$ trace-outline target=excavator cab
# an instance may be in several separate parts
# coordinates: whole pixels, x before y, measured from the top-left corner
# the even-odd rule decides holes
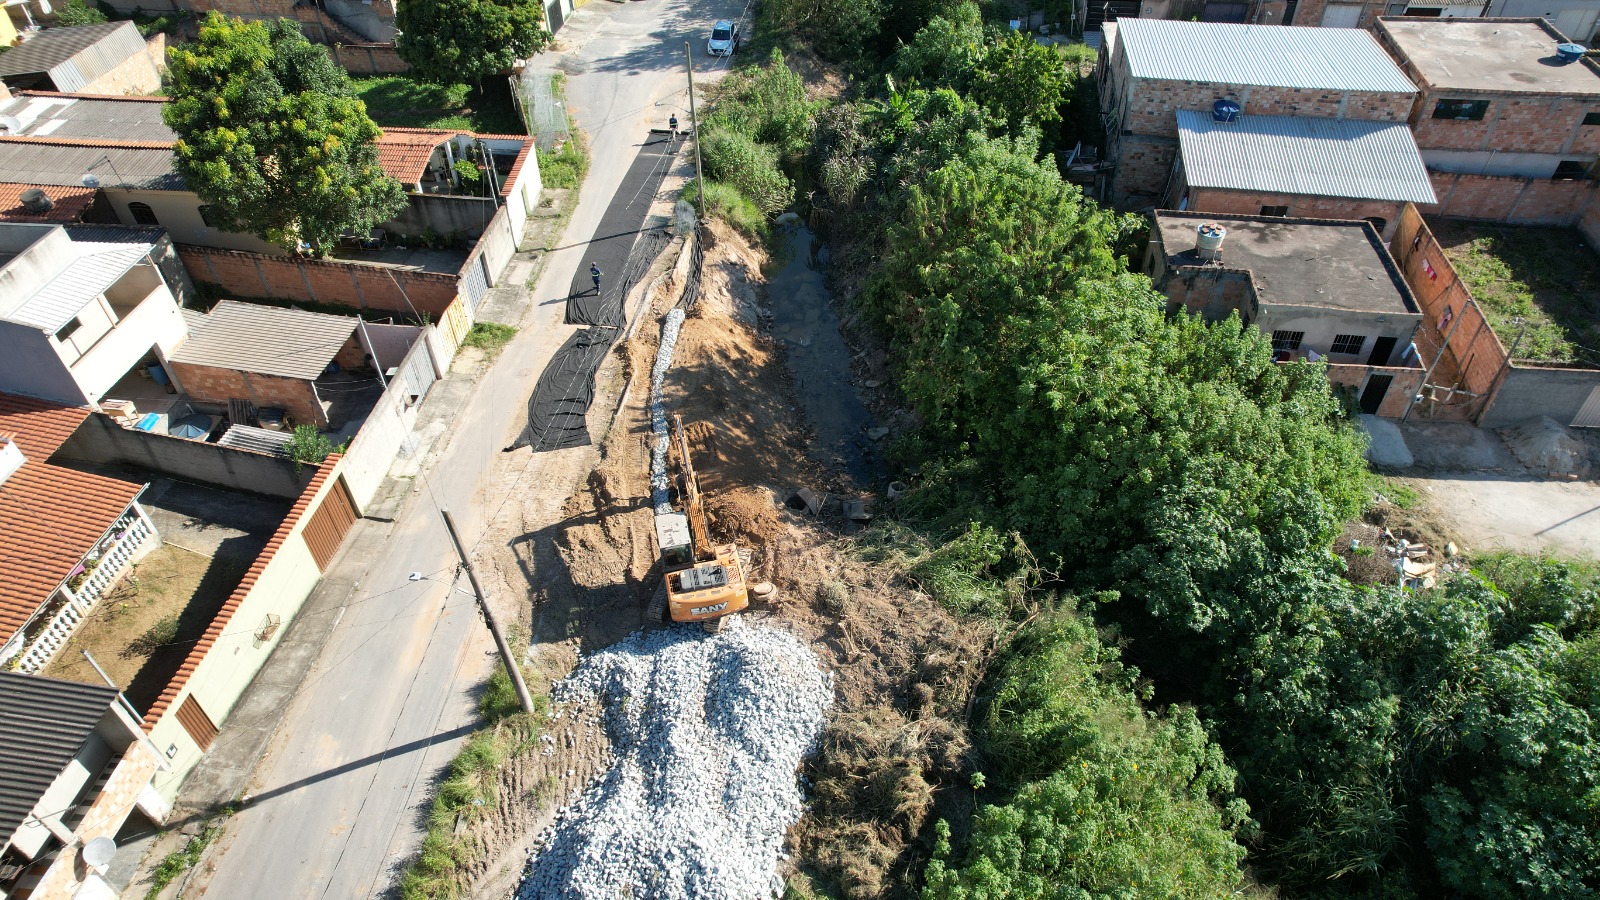
[[[664,576],[668,618],[673,622],[709,622],[748,608],[748,590],[737,546],[733,544],[714,546],[710,543],[699,487],[680,417],[675,416],[679,457],[682,512],[658,513],[654,522]]]

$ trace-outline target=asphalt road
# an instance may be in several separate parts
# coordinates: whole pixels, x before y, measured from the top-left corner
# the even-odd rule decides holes
[[[444,448],[338,621],[318,663],[293,702],[256,776],[254,800],[230,820],[203,887],[206,895],[231,900],[298,898],[352,898],[388,895],[400,865],[414,853],[433,784],[476,722],[471,694],[490,668],[492,645],[462,585],[447,584],[455,563],[437,509],[449,507],[471,546],[503,497],[483,495],[483,479],[526,415],[525,402],[541,369],[573,328],[560,323],[565,295],[585,249],[647,129],[664,126],[673,111],[688,123],[682,47],[689,40],[709,81],[728,64],[703,56],[710,21],[742,14],[739,0],[648,0],[624,4],[595,0],[573,15],[558,36],[570,51],[541,58],[538,65],[567,72],[568,103],[590,138],[594,162],[561,247],[548,256],[522,331],[483,380]],[[542,484],[537,456],[521,484],[534,491]]]

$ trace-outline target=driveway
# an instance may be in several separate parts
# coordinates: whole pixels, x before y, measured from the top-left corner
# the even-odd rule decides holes
[[[340,609],[320,660],[299,689],[251,785],[252,801],[236,814],[185,896],[209,895],[229,900],[367,897],[390,894],[399,867],[415,852],[434,783],[477,721],[472,694],[490,669],[492,645],[470,598],[451,581],[455,564],[437,510],[450,508],[469,546],[476,546],[508,495],[485,484],[485,477],[526,420],[526,401],[540,372],[573,328],[561,324],[563,302],[586,245],[649,127],[662,126],[683,97],[683,42],[702,42],[705,22],[739,15],[737,0],[647,0],[628,4],[590,3],[571,17],[559,36],[571,50],[539,59],[538,65],[568,71],[567,96],[579,123],[590,135],[593,164],[568,230],[548,257],[518,334],[483,380],[437,458],[416,480],[416,493],[368,559],[349,560],[365,571]],[[530,456],[511,491],[565,492],[562,452]],[[527,585],[490,585],[501,601],[526,602]],[[565,494],[546,505],[557,511]]]
[[[1493,548],[1600,559],[1600,484],[1586,481],[1563,481],[1485,473],[1440,473],[1413,478],[1435,518],[1451,529],[1453,539],[1467,551]]]

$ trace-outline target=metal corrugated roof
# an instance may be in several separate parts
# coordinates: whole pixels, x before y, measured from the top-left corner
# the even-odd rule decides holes
[[[224,300],[202,319],[188,318],[192,334],[170,357],[174,362],[307,380],[317,379],[356,330],[356,318]]]
[[[58,138],[100,139],[170,143],[177,139],[175,133],[162,120],[162,111],[167,104],[146,99],[122,99],[49,94],[28,93],[0,103],[0,115],[15,118],[20,125],[19,135]]]
[[[29,296],[14,296],[1,299],[4,320],[52,333],[58,330],[150,253],[154,242],[162,233],[160,229],[125,229],[112,226],[62,226],[70,239],[64,252],[51,254],[42,261],[60,267],[51,278]]]
[[[116,693],[111,687],[23,675],[12,672],[0,672],[0,845],[8,842],[70,760],[74,757],[110,707]]]
[[[278,456],[287,455],[283,448],[292,438],[291,432],[275,431],[244,425],[236,424],[229,427],[217,443],[220,446]]]
[[[1181,109],[1176,113],[1185,178],[1191,187],[1436,204],[1437,199],[1412,134],[1405,123],[1279,116],[1242,115],[1234,123],[1217,123],[1209,113]]]
[[[69,60],[102,41],[112,42],[118,52],[131,48],[137,52],[144,52],[144,43],[132,21],[121,21],[71,27],[45,29],[29,39],[0,55],[0,77],[44,73]],[[88,76],[90,81],[110,68],[107,68]],[[133,53],[125,52],[118,60],[125,59]],[[130,33],[134,44],[127,42]]]
[[[98,146],[89,141],[64,140],[57,143],[35,139],[21,140],[0,137],[0,171],[8,181],[50,185],[81,186],[83,175],[91,170],[101,179],[103,186],[117,187],[124,186],[154,190],[186,190],[185,182],[173,169],[173,151],[169,148]]]
[[[1118,20],[1118,42],[1135,78],[1325,90],[1415,93],[1416,88],[1370,34],[1362,29],[1230,24],[1127,18]]]

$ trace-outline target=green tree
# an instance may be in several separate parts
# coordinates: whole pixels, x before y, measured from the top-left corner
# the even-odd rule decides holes
[[[1025,124],[1043,126],[1060,120],[1059,108],[1066,96],[1069,77],[1061,56],[1051,47],[1038,45],[1029,34],[1019,31],[1009,33],[991,44],[978,65],[970,91],[971,97],[1005,121],[1009,133],[1019,134]]]
[[[543,9],[538,0],[408,0],[400,5],[396,15],[398,53],[412,68],[413,76],[445,85],[469,81],[480,86],[484,77],[510,72],[516,60],[526,58],[544,49],[553,37],[544,27]]]
[[[403,209],[407,202],[401,185],[380,169],[374,142],[380,133],[350,89],[347,73],[333,64],[323,48],[308,43],[293,20],[248,23],[211,12],[201,24],[197,40],[169,51],[170,101],[163,110],[163,119],[179,136],[174,148],[176,170],[200,197],[221,229],[251,233],[291,250],[303,241],[319,252],[347,232],[363,234]]]
[[[105,23],[108,19],[104,12],[96,8],[89,7],[83,0],[68,0],[56,10],[56,25],[63,27],[70,27],[94,24]]]

